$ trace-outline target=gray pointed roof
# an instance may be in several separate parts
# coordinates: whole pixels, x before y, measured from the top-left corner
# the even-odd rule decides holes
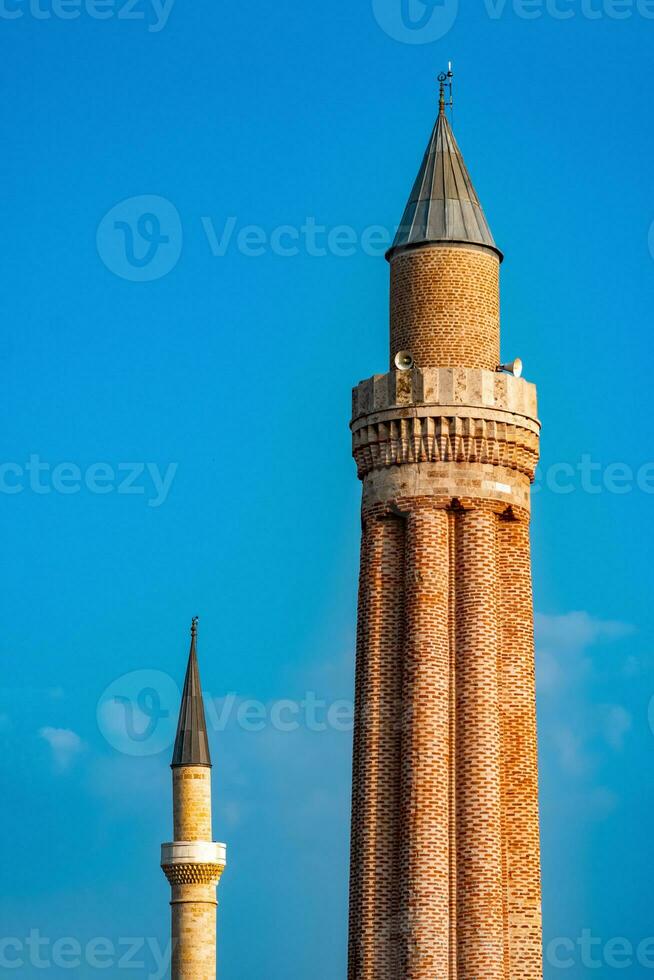
[[[197,619],[193,619],[191,631],[191,645],[188,664],[182,696],[178,726],[172,761],[172,768],[191,766],[211,766],[202,692],[197,655]]]
[[[430,243],[447,242],[470,243],[488,247],[502,255],[496,245],[444,109],[441,109],[395,239],[387,257],[396,249]]]

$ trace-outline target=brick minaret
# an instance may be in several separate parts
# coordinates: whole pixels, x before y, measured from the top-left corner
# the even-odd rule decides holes
[[[182,699],[179,721],[172,763],[173,783],[174,842],[162,845],[161,865],[171,885],[172,933],[173,952],[171,975],[172,980],[216,980],[216,888],[226,864],[226,846],[212,841],[211,764],[196,649],[197,620],[193,620],[190,653]]]
[[[439,117],[389,258],[391,272],[390,373],[365,380],[353,391],[353,451],[363,485],[361,569],[358,624],[350,912],[349,980],[536,980],[542,976],[538,802],[532,594],[530,562],[530,492],[540,449],[535,386],[500,371],[499,274],[501,259],[446,116],[443,90]]]

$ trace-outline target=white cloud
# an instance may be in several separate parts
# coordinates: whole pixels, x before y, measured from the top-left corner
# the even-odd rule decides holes
[[[550,615],[535,613],[535,626],[537,657],[537,677],[539,694],[549,693],[575,681],[590,669],[591,663],[586,651],[595,644],[619,639],[634,633],[633,626],[619,621],[600,620],[583,611],[574,611],[563,615]]]
[[[596,647],[616,641],[633,633],[633,627],[620,621],[598,619],[586,612],[576,611],[561,615],[535,615],[540,728],[545,744],[549,743],[561,771],[575,777],[575,783],[582,777],[591,777],[606,760],[608,745],[615,753],[622,750],[634,722],[630,713],[620,704],[593,703],[599,685],[605,690],[613,690],[616,678],[633,675],[633,657],[628,657],[626,671],[624,658],[601,657]],[[606,800],[599,800],[598,810],[607,810]],[[617,799],[611,801],[611,806],[617,805]]]
[[[625,737],[632,727],[633,721],[631,714],[624,708],[618,705],[610,705],[605,708],[603,721],[604,735],[609,745],[617,751],[621,750],[624,746]]]
[[[65,770],[69,768],[74,761],[84,750],[84,744],[81,738],[72,730],[49,727],[44,727],[39,730],[38,734],[49,746],[52,752],[53,760],[58,769]]]
[[[546,646],[555,646],[560,649],[583,649],[599,641],[615,639],[633,633],[633,627],[620,621],[600,620],[583,611],[576,611],[561,615],[548,615],[536,612],[535,623],[537,642]]]
[[[587,766],[587,761],[584,756],[583,749],[583,738],[567,726],[557,726],[550,735],[557,751],[560,764],[562,769],[569,773],[576,774],[583,772]]]

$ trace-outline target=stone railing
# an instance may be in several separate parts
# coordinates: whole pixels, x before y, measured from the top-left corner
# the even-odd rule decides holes
[[[175,842],[163,844],[161,850],[161,866],[171,884],[209,884],[218,882],[226,865],[226,844],[198,841],[196,842]]]
[[[540,424],[537,417],[536,386],[512,376],[478,369],[454,368],[417,368],[407,372],[396,371],[361,382],[353,391],[353,452],[361,479],[374,469],[410,463],[471,463],[488,464],[518,471],[533,480],[538,461]]]

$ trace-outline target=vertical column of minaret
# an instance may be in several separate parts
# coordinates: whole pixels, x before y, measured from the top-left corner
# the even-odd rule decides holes
[[[448,618],[449,614],[449,515],[445,510],[417,507],[408,513],[405,573],[405,634],[402,695],[403,709],[401,775],[402,797],[400,840],[400,903],[404,920],[402,977],[406,980],[431,980],[435,977],[447,977],[449,968],[450,842],[450,656]]]
[[[501,628],[500,687],[504,813],[504,838],[506,858],[508,976],[513,980],[529,980],[540,975],[542,941],[539,810],[538,805],[538,767],[532,581],[529,524],[527,518],[512,515],[499,523],[500,616]]]
[[[354,741],[350,909],[351,935],[356,937],[349,950],[349,974],[362,980],[394,980],[402,974],[398,964],[398,937],[400,928],[397,883],[399,871],[398,844],[400,817],[400,743],[403,616],[403,594],[405,531],[403,519],[389,514],[371,516],[365,523],[362,541],[357,649],[356,722]]]
[[[456,701],[457,735],[456,767],[457,909],[457,953],[458,975],[462,978],[483,977],[487,980],[504,980],[504,914],[501,791],[501,755],[498,664],[499,648],[497,541],[497,515],[486,510],[475,509],[457,516],[456,673],[457,678]]]
[[[197,622],[193,620],[191,647],[183,694],[172,765],[173,789],[174,842],[162,845],[161,865],[171,885],[172,953],[171,980],[216,980],[216,888],[226,864],[226,847],[212,841],[211,764],[196,650]]]
[[[353,449],[363,482],[364,537],[359,604],[352,849],[349,980],[536,980],[542,973],[533,628],[529,533],[529,490],[538,457],[536,389],[517,378],[500,377],[499,254],[441,105],[441,112],[389,259],[391,267],[390,328],[391,374],[364,381],[354,390]],[[400,741],[384,723],[382,707],[400,692],[402,705]]]

